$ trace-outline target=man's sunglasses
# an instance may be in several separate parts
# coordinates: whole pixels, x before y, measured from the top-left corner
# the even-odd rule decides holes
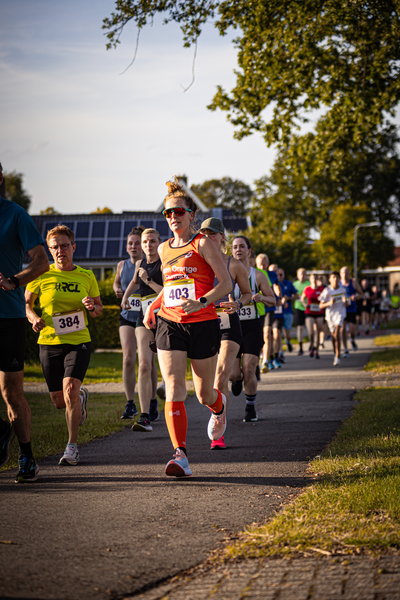
[[[73,244],[69,243],[65,243],[63,244],[56,245],[52,246],[49,246],[49,250],[53,251],[57,251],[59,249],[63,250],[61,251],[65,251]]]
[[[192,210],[185,207],[184,207],[179,206],[170,208],[162,210],[162,214],[167,218],[170,218],[173,212],[175,216],[179,217],[183,216],[186,212],[193,212]]]

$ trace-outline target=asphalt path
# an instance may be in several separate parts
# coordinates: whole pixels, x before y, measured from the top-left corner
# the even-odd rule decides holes
[[[243,392],[237,399],[231,395],[226,436],[227,450],[211,450],[206,431],[210,412],[192,396],[186,402],[189,423],[187,447],[193,476],[185,479],[169,478],[164,475],[164,467],[173,454],[164,419],[157,420],[151,433],[132,432],[130,428],[80,447],[81,463],[76,467],[58,468],[59,454],[40,461],[40,473],[38,481],[29,485],[14,485],[15,471],[0,472],[0,598],[55,599],[54,600],[123,598],[202,562],[214,550],[233,538],[249,524],[263,522],[299,493],[310,480],[308,461],[320,453],[334,436],[342,421],[350,415],[354,406],[353,393],[370,384],[371,375],[361,369],[374,346],[371,337],[358,340],[359,349],[335,368],[329,341],[319,360],[287,353],[287,362],[282,369],[262,375],[256,404],[259,419],[257,423],[243,423],[245,400]]]

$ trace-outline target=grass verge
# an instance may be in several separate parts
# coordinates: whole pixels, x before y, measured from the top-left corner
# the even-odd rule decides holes
[[[370,360],[365,369],[369,371],[373,371],[377,373],[400,373],[400,349],[394,349],[386,350],[381,351],[372,353]]]
[[[122,353],[114,352],[92,352],[90,362],[84,381],[85,384],[100,383],[122,383]],[[24,377],[24,382],[44,382],[43,372],[40,363],[25,364]],[[190,365],[190,361],[188,361],[186,380],[192,379],[192,375]],[[156,362],[159,378],[161,381],[161,375],[158,364],[157,357]],[[137,378],[138,363],[136,360],[136,376]]]
[[[376,337],[374,341],[374,344],[379,347],[398,346],[400,346],[400,334],[388,334],[390,335]]]
[[[227,549],[225,558],[239,557],[244,558],[252,557],[302,554],[308,556],[318,553],[327,555],[396,552],[400,550],[400,411],[399,388],[389,389],[369,389],[356,395],[358,404],[352,417],[346,421],[326,452],[312,461],[310,469],[315,472],[317,481],[266,525],[247,529],[241,541]]]
[[[65,418],[65,410],[58,410],[52,405],[49,394],[27,393],[25,395],[32,412],[31,431],[32,447],[36,460],[64,451],[68,438],[67,428]],[[88,418],[85,424],[79,431],[78,444],[82,444],[97,438],[103,437],[132,425],[132,420],[128,422],[120,419],[126,403],[125,394],[90,394],[88,406]],[[15,438],[11,447],[10,458],[7,464],[0,471],[17,467],[18,444]],[[7,419],[4,403],[1,403],[0,417]]]
[[[354,413],[343,425],[325,452],[310,463],[310,470],[315,476],[314,482],[291,504],[287,506],[269,522],[262,526],[247,528],[239,541],[227,548],[224,555],[224,559],[269,556],[314,556],[318,553],[325,555],[398,553],[400,549],[400,388],[372,388],[357,393],[355,397],[357,403]],[[400,350],[390,350],[372,354],[368,369],[385,369],[389,361],[393,369],[400,370]]]

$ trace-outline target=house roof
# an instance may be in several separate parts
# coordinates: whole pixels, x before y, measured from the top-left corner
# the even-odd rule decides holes
[[[393,266],[399,266],[400,268],[400,247],[395,247],[394,250],[394,260],[388,262],[388,266],[392,267]]]

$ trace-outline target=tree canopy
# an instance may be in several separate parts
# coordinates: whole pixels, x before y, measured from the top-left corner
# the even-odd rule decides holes
[[[40,215],[56,215],[61,214],[53,207],[48,206],[47,208],[40,211]]]
[[[314,146],[321,157],[331,155],[335,147],[339,153],[341,145],[357,145],[382,126],[388,114],[392,114],[400,99],[400,0],[220,0],[195,0],[188,2],[173,0],[116,0],[116,10],[102,23],[108,38],[108,48],[115,47],[119,42],[124,26],[131,20],[141,29],[161,15],[165,23],[175,21],[181,25],[184,45],[189,46],[197,40],[205,23],[211,20],[222,36],[231,29],[239,31],[234,43],[238,51],[238,64],[235,87],[229,92],[219,87],[209,108],[226,111],[228,120],[235,126],[235,136],[239,139],[254,132],[261,132],[267,144],[288,144],[297,128],[309,118],[308,112],[320,109],[323,113]],[[267,118],[264,110],[272,107],[272,116]]]
[[[200,184],[194,184],[190,187],[194,192],[205,204],[209,208],[219,207],[232,210],[235,216],[241,217],[248,213],[253,195],[251,187],[239,180],[234,180],[229,177],[223,177],[225,178],[208,180]]]
[[[4,196],[6,200],[12,201],[21,206],[28,212],[31,202],[31,198],[23,186],[23,179],[24,175],[16,171],[8,172],[4,171],[3,175],[5,184],[5,191]]]
[[[106,214],[113,213],[113,211],[108,207],[104,207],[102,210],[99,206],[95,211],[91,211],[90,215],[91,214]]]
[[[116,47],[126,23],[132,21],[140,30],[160,15],[166,24],[173,21],[181,26],[184,47],[197,41],[206,22],[212,22],[222,37],[232,30],[238,32],[234,42],[238,52],[235,86],[229,91],[219,86],[208,108],[223,111],[234,127],[234,137],[241,139],[256,132],[262,135],[267,145],[277,145],[278,157],[270,175],[257,180],[251,215],[255,227],[251,235],[255,250],[273,251],[286,269],[292,270],[291,260],[306,267],[327,265],[329,249],[342,259],[349,254],[356,220],[379,220],[382,229],[360,234],[361,261],[370,266],[385,262],[392,251],[392,245],[384,233],[388,224],[393,223],[400,229],[400,160],[396,150],[399,140],[395,126],[389,122],[400,100],[400,0],[192,0],[116,0],[116,10],[102,23],[108,38],[107,48]],[[207,189],[195,191],[206,203],[219,202],[211,184]],[[316,119],[312,133],[304,133],[300,129],[310,119]],[[365,236],[374,241],[364,251],[362,245]],[[320,242],[314,244],[311,253],[309,243],[321,234]]]
[[[394,127],[390,126],[368,143],[360,147],[357,152],[347,154],[338,166],[327,163],[321,171],[308,153],[303,152],[304,145],[313,141],[315,133],[293,139],[292,146],[279,152],[270,174],[255,181],[254,201],[250,215],[255,229],[250,234],[258,252],[262,247],[276,257],[276,261],[293,274],[293,263],[302,263],[303,267],[334,268],[341,264],[352,262],[355,224],[378,221],[382,227],[359,232],[359,265],[373,267],[385,265],[393,256],[393,243],[385,234],[387,223],[400,224],[400,159],[395,150],[399,140]]]

